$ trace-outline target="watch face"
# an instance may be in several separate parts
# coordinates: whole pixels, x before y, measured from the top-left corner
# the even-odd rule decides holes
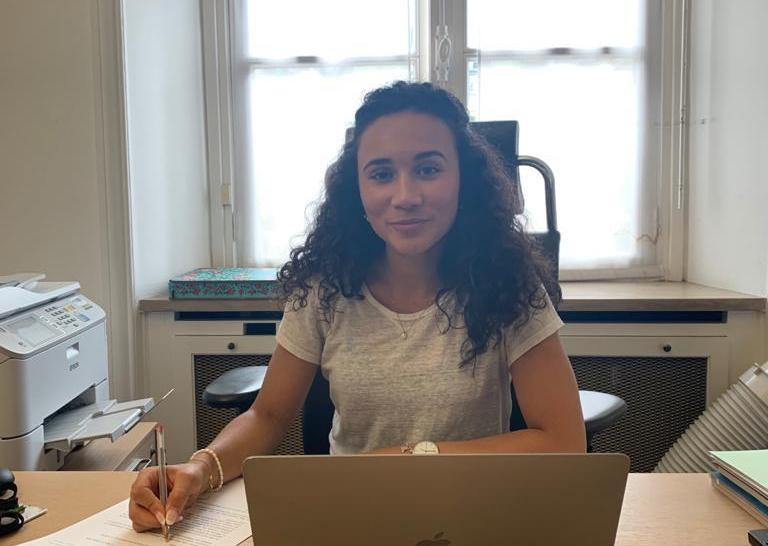
[[[423,441],[416,444],[413,449],[413,454],[438,454],[439,452],[438,446],[434,442],[428,441]]]

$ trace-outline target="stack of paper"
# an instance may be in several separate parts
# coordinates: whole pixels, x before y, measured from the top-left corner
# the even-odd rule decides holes
[[[749,513],[764,525],[768,527],[768,450],[749,450],[747,451],[710,451],[711,459],[715,469],[711,474],[713,486]]]
[[[193,546],[238,546],[251,536],[250,524],[243,479],[230,481],[220,492],[210,492],[202,497],[185,513],[182,521],[171,527],[170,541],[166,542],[159,531],[142,533],[136,533],[132,528],[132,523],[128,515],[128,503],[127,499],[66,528],[42,538],[24,543],[31,546],[81,546],[85,544],[139,546],[171,546],[176,545]]]

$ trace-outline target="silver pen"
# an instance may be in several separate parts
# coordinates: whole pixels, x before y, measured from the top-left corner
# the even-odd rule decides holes
[[[160,500],[164,508],[166,507],[168,492],[168,486],[166,470],[166,454],[164,432],[163,424],[157,424],[155,428],[156,444],[159,472],[159,490]],[[168,542],[170,539],[170,529],[165,521],[162,525],[162,533],[165,541]]]

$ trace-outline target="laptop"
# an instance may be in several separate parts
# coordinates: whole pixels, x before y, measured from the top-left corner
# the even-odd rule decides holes
[[[442,454],[438,455],[302,456],[263,456],[247,458],[244,464],[244,478],[254,545],[285,546],[487,546],[514,545],[535,546],[610,546],[614,543],[629,467],[628,456],[621,454]]]

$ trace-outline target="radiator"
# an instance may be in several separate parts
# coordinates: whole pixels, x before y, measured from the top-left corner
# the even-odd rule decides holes
[[[651,472],[667,451],[705,409],[707,393],[707,371],[708,359],[704,357],[610,356],[570,356],[580,389],[600,391],[620,396],[627,404],[627,412],[618,423],[593,437],[594,452],[620,452],[626,454],[631,458],[631,472]]]
[[[207,385],[226,371],[239,367],[268,365],[271,355],[267,354],[205,354],[193,356],[196,425],[195,429],[197,450],[206,447],[216,436],[238,413],[235,409],[213,408],[206,405],[201,397]],[[290,427],[285,438],[275,450],[274,454],[303,454],[302,425],[302,413],[301,411]]]

